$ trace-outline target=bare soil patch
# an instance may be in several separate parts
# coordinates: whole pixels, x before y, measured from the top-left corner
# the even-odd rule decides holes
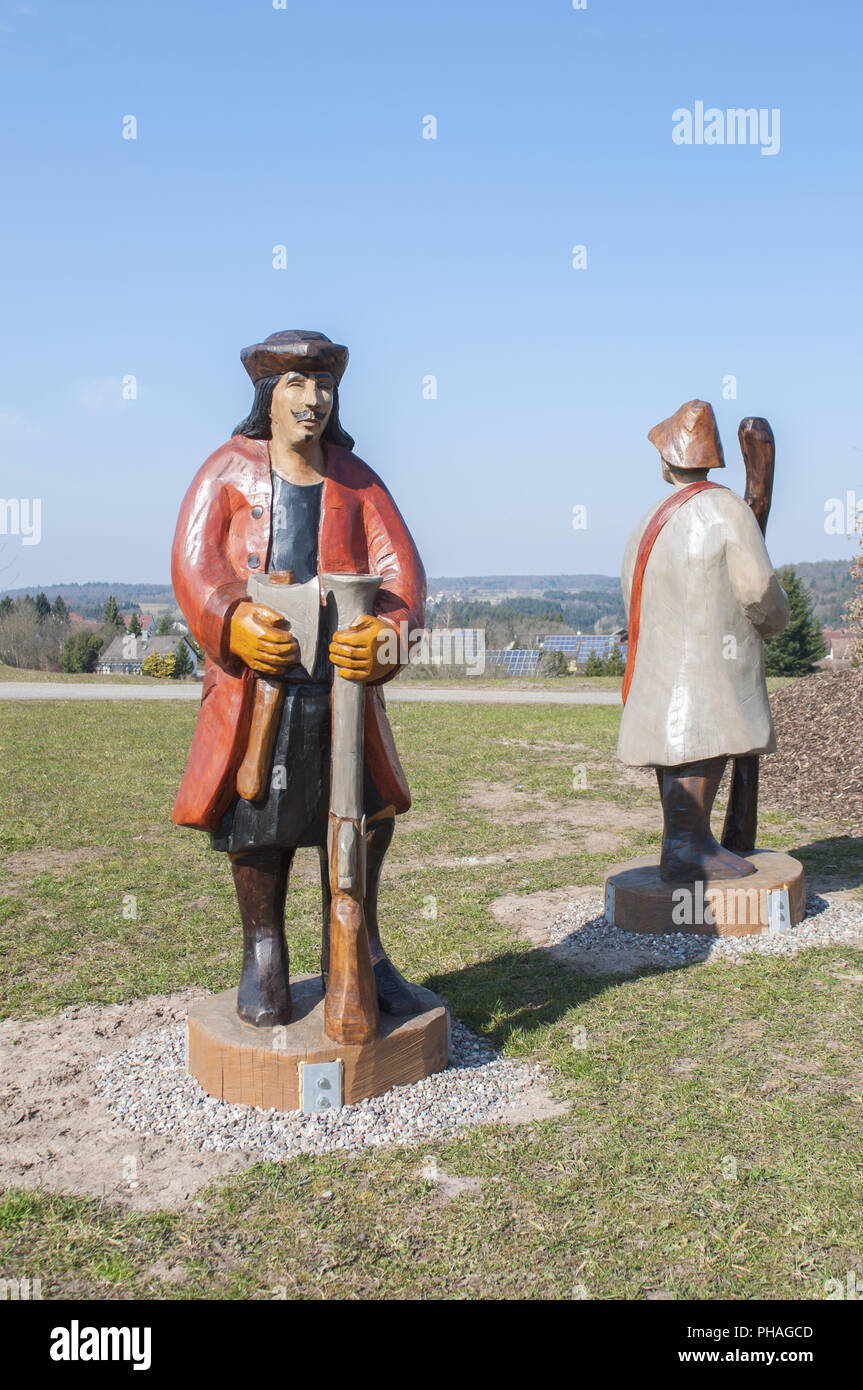
[[[39,873],[53,873],[62,874],[82,863],[87,863],[114,855],[115,851],[101,847],[84,847],[65,850],[53,848],[47,848],[36,851],[18,851],[7,854],[0,861],[0,870],[16,877],[28,879]]]
[[[570,906],[602,894],[601,886],[572,886],[522,895],[512,894],[501,896],[492,902],[491,909],[497,920],[517,933],[536,947],[547,949],[552,959],[579,973],[587,975],[630,975],[653,964],[648,948],[635,944],[625,950],[617,948],[606,951],[593,950],[581,952],[574,948],[550,944],[549,926],[556,916]]]
[[[99,1197],[133,1210],[176,1209],[188,1205],[199,1188],[223,1174],[251,1165],[254,1155],[190,1152],[167,1138],[141,1138],[113,1119],[95,1088],[94,1066],[100,1056],[123,1049],[132,1038],[185,1016],[189,1005],[205,993],[191,990],[120,1006],[72,1008],[55,1017],[23,1022],[13,1019],[0,1022],[0,1053],[3,1077],[0,1106],[0,1184]]]
[[[506,857],[525,860],[548,858],[559,852],[571,852],[575,847],[587,853],[615,855],[636,831],[661,831],[661,810],[658,799],[655,806],[626,806],[616,801],[591,799],[582,805],[562,805],[542,796],[499,782],[472,783],[466,798],[466,805],[501,818],[504,823],[532,826],[536,832],[531,847],[514,849],[510,855],[485,857],[477,862],[499,862]],[[448,864],[465,862],[451,859]]]
[[[232,1148],[221,1152],[192,1148],[171,1136],[137,1134],[112,1115],[97,1087],[96,1065],[100,1057],[124,1051],[132,1040],[185,1019],[190,1004],[204,997],[204,991],[188,990],[173,995],[157,996],[128,1005],[92,1006],[68,1009],[57,1016],[30,1021],[10,1019],[0,1022],[0,1185],[103,1198],[115,1206],[131,1210],[177,1210],[196,1205],[196,1193],[216,1179],[261,1162],[261,1152]],[[551,1096],[544,1085],[532,1085],[517,1103],[506,1109],[502,1123],[520,1125],[562,1113],[566,1107]],[[169,1269],[164,1276],[169,1282],[173,1275]]]

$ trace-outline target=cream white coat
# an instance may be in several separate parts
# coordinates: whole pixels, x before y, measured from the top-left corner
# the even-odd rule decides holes
[[[713,757],[773,752],[776,746],[765,681],[762,639],[785,628],[789,618],[788,599],[774,572],[758,525],[749,506],[737,494],[723,488],[706,490],[689,499],[662,528],[647,562],[642,591],[640,632],[634,673],[620,728],[617,754],[626,765],[671,767]],[[639,540],[662,499],[649,510],[628,542],[623,562],[622,587],[627,615]]]

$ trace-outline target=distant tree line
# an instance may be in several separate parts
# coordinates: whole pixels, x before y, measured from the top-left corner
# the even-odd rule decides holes
[[[846,606],[853,596],[855,587],[853,574],[846,561],[821,561],[817,562],[801,562],[791,567],[812,597],[813,601],[812,614],[820,626],[841,627],[846,623],[845,612]]]
[[[69,613],[65,603],[59,595],[52,605],[42,591],[33,596],[26,595],[16,599],[6,597],[0,600],[0,661],[13,667],[36,670],[59,670],[60,654],[69,629]]]
[[[439,603],[429,602],[427,623],[447,628],[478,628],[486,630],[486,646],[491,649],[505,648],[513,643],[520,647],[533,647],[541,636],[579,631],[591,633],[598,631],[608,632],[624,625],[625,616],[619,592],[611,594],[590,591],[568,592],[551,590],[540,598],[515,596],[494,602],[484,600],[447,598]]]
[[[50,599],[61,596],[68,608],[88,620],[101,620],[107,602],[112,595],[124,611],[134,608],[140,611],[151,611],[154,604],[157,608],[169,603],[173,609],[176,602],[170,585],[155,585],[101,582],[45,586]],[[24,597],[28,590],[9,591],[9,596],[14,600]]]
[[[141,636],[141,626],[137,612],[133,613],[127,630],[115,595],[110,594],[98,615],[102,624],[97,631],[85,626],[71,631],[69,610],[62,596],[58,595],[52,604],[42,591],[33,596],[26,594],[0,599],[0,663],[20,669],[85,673],[95,671],[101,654],[118,635],[127,631],[132,637]],[[153,654],[145,660],[161,662],[165,668],[144,673],[179,677],[191,673],[192,662],[186,647],[181,645],[176,656],[157,657]],[[173,617],[167,612],[158,620],[156,635],[172,636]],[[198,655],[203,655],[197,645],[193,644]]]

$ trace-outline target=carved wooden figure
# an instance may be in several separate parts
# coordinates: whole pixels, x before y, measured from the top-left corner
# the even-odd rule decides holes
[[[754,848],[729,828],[746,824],[754,837],[751,759],[776,748],[764,674],[762,639],[786,627],[789,614],[788,600],[773,571],[753,509],[732,491],[708,480],[708,471],[725,465],[712,406],[696,399],[654,428],[648,436],[660,452],[663,476],[674,491],[652,507],[627,544],[623,567],[623,591],[629,618],[629,643],[618,754],[626,764],[655,767],[665,816],[659,875],[663,881],[680,883],[737,878],[755,873],[755,866],[738,851]],[[709,818],[727,759],[734,758],[748,787],[737,786],[724,847],[712,835]],[[773,469],[762,421],[750,421],[743,437],[760,440],[764,465],[758,472],[760,507],[765,520]]]
[[[176,823],[210,832],[213,848],[227,853],[232,866],[243,929],[243,967],[236,1007],[241,1020],[260,1029],[288,1024],[292,1014],[284,913],[290,866],[297,847],[316,846],[320,859],[325,929],[321,971],[327,988],[326,1032],[335,1042],[365,1043],[377,1033],[378,1009],[407,1017],[425,1006],[383,951],[377,920],[377,886],[396,815],[409,809],[410,796],[387,721],[380,687],[396,674],[406,643],[394,640],[424,623],[425,577],[416,548],[393,499],[379,477],[357,455],[339,420],[338,387],[348,361],[348,350],[317,332],[289,331],[274,334],[240,354],[256,390],[251,412],[202,466],[183,501],[172,553],[174,591],[207,661],[201,705],[187,767],[172,814]]]

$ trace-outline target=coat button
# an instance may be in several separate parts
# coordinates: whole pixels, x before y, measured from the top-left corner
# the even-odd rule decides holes
[[[260,565],[260,560],[257,554],[249,554],[247,557],[247,563],[250,569],[257,569]]]
[[[263,507],[257,505],[252,508],[251,515],[254,518],[259,518],[263,513]]]

